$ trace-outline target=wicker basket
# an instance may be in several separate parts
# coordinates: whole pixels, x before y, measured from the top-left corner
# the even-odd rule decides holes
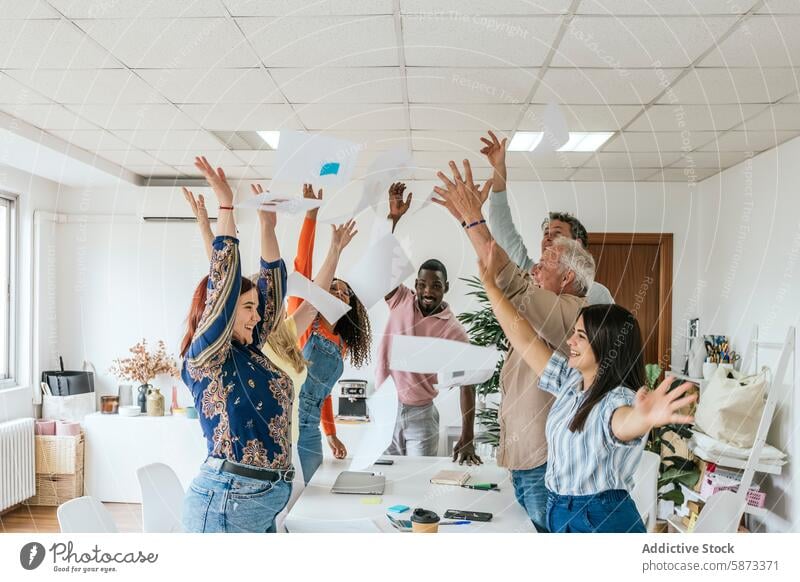
[[[25,502],[28,505],[51,506],[58,506],[67,501],[82,496],[84,480],[82,470],[71,474],[36,474],[36,495]]]
[[[83,471],[84,463],[84,435],[80,434],[75,436],[35,436],[35,471],[37,475],[71,475]]]

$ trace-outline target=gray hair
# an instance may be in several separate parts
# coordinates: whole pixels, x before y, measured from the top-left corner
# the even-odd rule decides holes
[[[594,281],[595,271],[596,266],[593,257],[582,245],[579,241],[563,237],[557,237],[553,242],[552,247],[559,252],[559,263],[563,272],[571,271],[575,274],[574,283],[577,294],[584,297]]]

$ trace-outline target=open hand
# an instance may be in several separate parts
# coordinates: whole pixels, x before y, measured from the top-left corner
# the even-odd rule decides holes
[[[212,188],[217,198],[219,205],[224,206],[233,206],[234,196],[223,169],[219,167],[215,170],[204,156],[195,157],[195,166],[203,175],[206,180]]]
[[[332,246],[340,253],[351,241],[358,232],[356,229],[356,222],[352,219],[346,223],[338,226],[332,225],[333,232],[332,235]]]
[[[204,196],[201,194],[195,198],[193,192],[182,186],[183,195],[189,204],[193,214],[200,225],[206,225],[210,224],[208,213],[205,204]]]
[[[482,461],[475,451],[472,439],[466,439],[462,437],[455,444],[453,456],[453,461],[458,462],[461,466],[465,463],[469,466],[482,464]]]
[[[400,182],[391,184],[389,191],[389,211],[388,218],[396,223],[409,209],[413,198],[413,193],[409,192],[407,199],[404,202],[403,195],[406,188],[405,183],[398,183]]]
[[[453,182],[443,172],[438,172],[437,175],[443,183],[444,187],[434,187],[435,193],[440,196],[441,200],[433,199],[434,202],[446,207],[452,207],[451,213],[457,213],[461,220],[470,223],[481,219],[481,209],[489,194],[492,184],[492,179],[488,180],[480,190],[473,180],[471,167],[468,160],[463,160],[464,176],[463,178],[454,161],[450,161],[449,165],[453,175]]]
[[[646,386],[638,390],[632,407],[651,427],[657,427],[669,424],[690,424],[694,422],[693,416],[677,414],[677,411],[698,399],[696,393],[685,397],[684,394],[695,385],[687,381],[671,391],[668,390],[676,378],[668,377],[655,389],[651,391]]]
[[[501,142],[492,131],[488,132],[489,138],[482,137],[481,141],[486,145],[479,151],[486,156],[491,166],[496,170],[499,168],[505,168],[505,162],[507,138],[504,138]]]
[[[259,209],[258,212],[259,219],[262,226],[274,229],[277,223],[277,215],[275,212],[271,212]],[[259,184],[251,184],[251,190],[254,196],[258,196],[264,193],[263,187]]]

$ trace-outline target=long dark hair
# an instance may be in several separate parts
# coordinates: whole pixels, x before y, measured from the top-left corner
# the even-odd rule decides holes
[[[338,278],[333,281],[340,281],[347,286],[349,293],[349,304],[351,308],[345,315],[338,320],[333,329],[335,333],[341,337],[346,347],[351,364],[357,368],[369,363],[372,339],[371,328],[367,310],[347,283]]]
[[[208,274],[200,280],[196,287],[192,297],[189,313],[187,317],[187,326],[185,334],[180,347],[180,356],[185,358],[206,306],[207,298]],[[245,277],[241,277],[241,284],[240,295],[244,294],[253,289],[254,285],[252,281]]]
[[[569,426],[571,431],[578,432],[583,430],[586,420],[592,409],[609,392],[620,385],[636,391],[645,384],[645,375],[642,338],[639,325],[633,313],[618,305],[610,305],[593,305],[585,307],[580,312],[588,340],[598,365],[596,376],[583,402],[579,407]]]

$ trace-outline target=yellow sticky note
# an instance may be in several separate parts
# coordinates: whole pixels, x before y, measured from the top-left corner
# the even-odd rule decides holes
[[[361,503],[363,504],[372,505],[376,505],[382,503],[382,499],[379,497],[365,497],[361,499]]]

